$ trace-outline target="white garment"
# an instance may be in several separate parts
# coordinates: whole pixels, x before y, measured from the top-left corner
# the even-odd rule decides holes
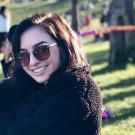
[[[8,32],[10,27],[10,23],[8,18],[6,18],[2,15],[0,15],[0,32]]]

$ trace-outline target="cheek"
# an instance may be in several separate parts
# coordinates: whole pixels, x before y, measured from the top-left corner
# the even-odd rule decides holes
[[[51,59],[52,63],[51,61],[53,68],[57,69],[58,68],[59,68],[61,62],[60,61],[60,56],[58,52],[57,55],[53,55],[53,57]],[[54,54],[55,54],[55,53],[54,52]]]
[[[50,61],[46,62],[48,64],[47,71],[46,73],[49,74],[51,74],[57,70],[60,66],[60,61],[55,59],[51,59],[53,60],[48,60]]]

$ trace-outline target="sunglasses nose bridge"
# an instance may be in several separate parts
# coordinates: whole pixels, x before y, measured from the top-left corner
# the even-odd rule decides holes
[[[40,61],[34,56],[33,52],[30,52],[29,55],[29,65],[34,65]]]

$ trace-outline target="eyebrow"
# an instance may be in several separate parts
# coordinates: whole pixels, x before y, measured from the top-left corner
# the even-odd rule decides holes
[[[46,41],[42,41],[40,42],[35,44],[34,47],[38,46],[44,43],[48,43]]]
[[[33,48],[34,48],[44,43],[48,43],[46,41],[42,41],[37,43],[36,43]],[[26,51],[26,49],[20,49],[20,51]]]

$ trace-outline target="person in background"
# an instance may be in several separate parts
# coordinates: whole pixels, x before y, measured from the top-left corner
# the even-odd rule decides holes
[[[0,54],[2,54],[3,55],[1,61],[0,62],[2,66],[2,69],[4,77],[8,77],[8,71],[9,71],[12,59],[12,48],[8,41],[7,37],[7,33],[5,32],[1,33],[0,34]]]
[[[11,46],[10,46],[8,41],[7,36],[10,26],[10,15],[8,10],[6,6],[2,6],[1,8],[0,6],[0,53],[3,55],[3,59],[1,61],[3,71],[4,77],[7,77],[8,72],[11,62],[9,61],[11,61],[10,57],[11,59]]]
[[[18,25],[13,25],[10,29],[9,33],[8,34],[3,32],[4,33],[0,33],[0,54],[4,55],[3,56],[2,60],[0,61],[1,63],[4,77],[6,78],[10,76],[10,69],[12,66],[13,59],[12,48],[11,41],[12,43],[12,37],[14,33],[17,26]]]
[[[102,102],[100,89],[94,81],[91,75],[90,67],[87,61],[81,44],[77,35],[62,17],[56,14],[48,13],[41,13],[25,19],[19,23],[12,37],[12,47],[15,60],[14,72],[11,77],[0,82],[0,134],[5,135],[75,135],[101,135],[101,110]]]
[[[0,6],[0,32],[4,32],[8,33],[10,26],[10,15],[9,11],[6,6],[2,6],[1,8]]]

